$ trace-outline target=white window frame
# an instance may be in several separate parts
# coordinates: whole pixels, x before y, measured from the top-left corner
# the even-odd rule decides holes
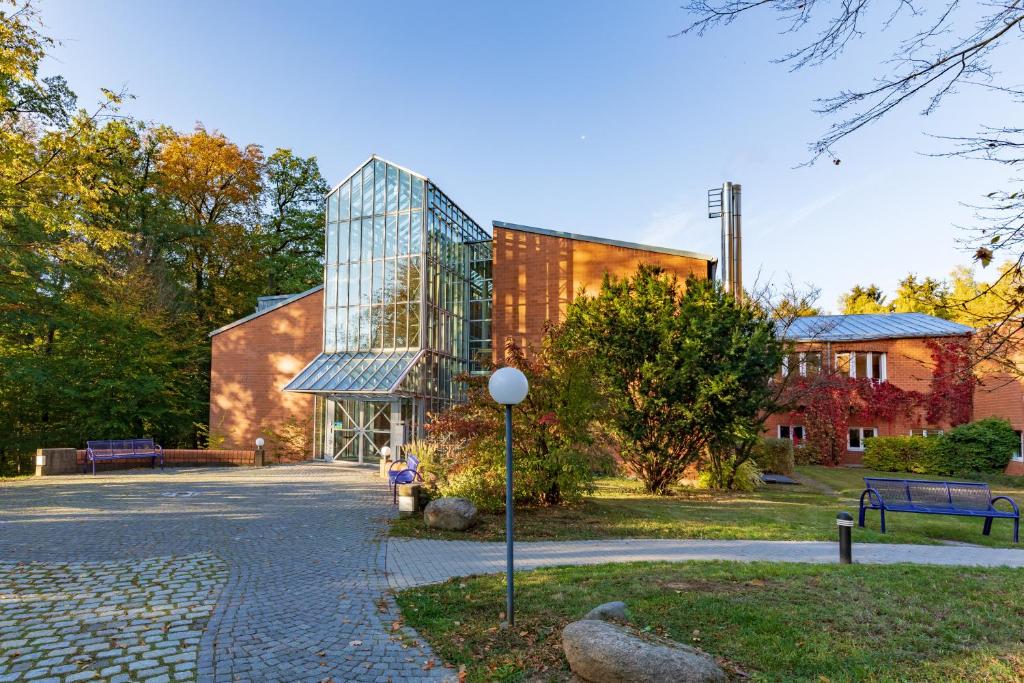
[[[853,378],[857,378],[856,367],[857,354],[865,354],[867,358],[866,367],[868,378],[883,382],[887,381],[887,352],[857,351],[842,351],[835,354],[834,363],[834,367],[839,368],[839,356],[849,354],[849,362],[848,375]],[[879,370],[881,376],[877,378],[873,376],[873,355],[880,355]]]
[[[777,428],[777,438],[790,440],[796,445],[801,446],[807,441],[807,431],[805,426],[801,424],[789,424],[783,425],[779,424]],[[794,433],[797,428],[801,429],[802,436],[798,441],[794,434]],[[789,432],[789,436],[782,436],[782,429],[787,428]]]
[[[879,436],[879,431],[877,427],[857,427],[851,426],[848,428],[847,441],[847,451],[860,452],[865,451],[865,439]],[[857,430],[859,433],[859,437],[860,447],[852,447],[848,431]],[[869,437],[865,437],[864,432],[866,430],[872,430],[873,434]]]
[[[920,436],[926,437],[933,436],[941,436],[944,432],[944,430],[939,428],[918,428],[916,429],[910,429],[908,433],[911,436],[918,436],[913,433],[917,431],[923,432]]]
[[[1020,442],[1016,450],[1013,454],[1011,460],[1016,462],[1020,462],[1024,461],[1024,431],[1018,430],[1014,430],[1018,435]]]
[[[782,360],[782,376],[788,376],[791,372],[789,365],[789,360],[791,355],[798,355],[798,375],[802,377],[807,377],[807,363],[806,359],[808,354],[815,354],[822,356],[821,351],[801,351],[785,355]],[[819,364],[819,373],[823,367]]]

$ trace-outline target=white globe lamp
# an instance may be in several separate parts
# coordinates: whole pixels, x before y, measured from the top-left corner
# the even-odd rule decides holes
[[[530,388],[525,374],[516,368],[510,367],[504,367],[495,371],[489,379],[488,386],[489,393],[494,401],[499,404],[508,406],[520,404],[526,397]]]
[[[263,448],[265,444],[265,439],[262,437],[258,437],[255,441],[255,445],[259,448]]]

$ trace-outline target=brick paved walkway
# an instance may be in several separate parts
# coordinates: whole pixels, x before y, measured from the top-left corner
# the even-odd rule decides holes
[[[596,564],[614,562],[708,560],[719,560],[830,563],[838,561],[838,543],[785,541],[725,541],[633,539],[621,540],[538,542],[520,542],[515,544],[516,568],[524,570],[547,566]],[[394,588],[401,589],[443,581],[456,576],[501,572],[505,571],[505,545],[501,543],[390,538],[387,543],[387,567],[389,581]],[[854,562],[885,564],[904,563],[1024,567],[1024,550],[971,547],[896,544],[855,544],[853,550]]]
[[[398,617],[383,570],[384,554],[380,539],[392,509],[385,485],[365,468],[311,464],[261,469],[136,470],[105,475],[54,477],[0,485],[0,682],[16,681],[143,680],[152,683],[171,681],[379,681],[444,680],[452,677],[408,628],[392,628]]]

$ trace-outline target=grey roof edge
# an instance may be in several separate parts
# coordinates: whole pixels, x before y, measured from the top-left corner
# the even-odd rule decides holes
[[[246,316],[214,330],[208,333],[208,337],[212,337],[216,335],[248,322],[254,319],[288,305],[317,291],[322,290],[325,285],[321,284],[303,292],[295,294],[273,306]]]
[[[820,322],[820,329],[817,336],[796,336],[790,333],[791,328],[786,328],[783,332],[783,336],[790,341],[800,343],[822,343],[872,341],[892,339],[919,339],[968,336],[977,331],[972,327],[926,314],[914,312],[901,313],[893,312],[891,313],[856,314],[842,314],[811,316],[804,316],[796,320],[813,319]],[[839,333],[825,328],[829,321],[835,321],[836,328],[845,320],[862,317],[880,317],[895,319],[901,317],[930,318],[946,328],[928,330],[919,328],[902,331],[897,330],[886,332],[879,331],[860,334],[852,333]]]
[[[702,253],[612,239],[585,235],[563,231],[553,230],[495,220],[491,222],[493,227],[537,234],[552,237],[556,237],[603,244],[635,250],[693,258],[714,263],[718,263],[717,257]]]

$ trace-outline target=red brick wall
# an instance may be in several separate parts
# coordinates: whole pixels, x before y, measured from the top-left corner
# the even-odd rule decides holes
[[[522,345],[537,345],[541,342],[545,321],[558,322],[581,287],[592,293],[596,293],[606,272],[621,277],[631,275],[641,263],[659,265],[683,278],[692,275],[702,278],[707,276],[708,261],[702,259],[641,250],[563,237],[546,235],[494,226],[494,263],[493,267],[494,297],[492,336],[495,352],[500,353],[508,337]]]
[[[286,305],[273,310],[212,337],[212,352],[210,406],[210,433],[225,436],[224,448],[252,448],[258,435],[267,438],[269,451],[273,446],[268,432],[293,417],[306,425],[312,434],[313,397],[307,394],[286,393],[280,389],[323,350],[323,293],[321,289]]]
[[[930,391],[934,365],[925,338],[851,342],[820,343],[798,345],[798,350],[821,350],[824,358],[833,359],[835,354],[847,351],[870,351],[887,353],[887,381],[904,390],[926,393]],[[951,426],[947,422],[928,424],[923,410],[917,410],[913,416],[888,422],[875,422],[871,424],[856,424],[851,422],[850,427],[875,427],[879,436],[909,435],[911,429],[933,427],[946,430]],[[775,437],[781,424],[804,424],[801,419],[787,414],[771,416],[766,423],[765,435]],[[863,451],[846,451],[842,460],[844,464],[858,464],[862,461]],[[846,435],[840,437],[845,441]]]

